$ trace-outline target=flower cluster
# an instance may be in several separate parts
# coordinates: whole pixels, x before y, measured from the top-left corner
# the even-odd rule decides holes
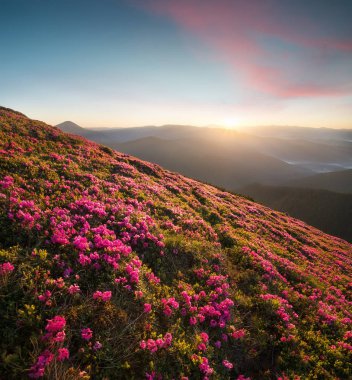
[[[172,341],[172,335],[169,333],[165,333],[164,337],[156,339],[157,340],[151,339],[146,340],[148,341],[142,340],[140,343],[140,348],[144,350],[148,350],[152,353],[156,353],[159,349],[163,348],[167,348],[171,345]]]
[[[10,273],[14,270],[14,266],[9,262],[5,262],[7,263],[0,264],[0,276],[4,276]]]

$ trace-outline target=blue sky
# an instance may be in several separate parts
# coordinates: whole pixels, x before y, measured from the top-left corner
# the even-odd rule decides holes
[[[270,124],[344,128],[352,128],[352,2],[343,0],[331,1],[284,1],[265,0],[259,1],[201,0],[0,0],[1,7],[0,20],[0,104],[24,112],[29,116],[55,124],[65,120],[72,120],[83,126],[92,127],[106,126],[111,127],[174,123],[200,125],[214,124],[227,126],[266,125]]]

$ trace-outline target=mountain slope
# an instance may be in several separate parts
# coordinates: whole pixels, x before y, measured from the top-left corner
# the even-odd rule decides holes
[[[339,171],[326,173],[322,173],[295,180],[294,182],[287,184],[293,186],[305,188],[320,189],[344,193],[352,193],[352,170],[345,170]]]
[[[347,379],[352,373],[349,352],[351,348],[351,245],[294,219],[243,198],[165,170],[160,167],[71,135],[66,135],[58,129],[0,108],[0,284],[1,378],[12,379],[31,378],[64,379],[90,378],[95,379],[251,379],[302,378]]]
[[[293,187],[288,187],[266,186],[257,184],[253,184],[238,191],[243,194],[247,195],[273,209],[285,212],[294,217],[302,220],[324,231],[333,235],[338,236],[352,242],[352,231],[350,222],[352,219],[352,194],[344,194],[318,189],[309,189]]]

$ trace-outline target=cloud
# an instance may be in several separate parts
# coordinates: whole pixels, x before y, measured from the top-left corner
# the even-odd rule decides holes
[[[251,90],[281,98],[332,96],[338,96],[351,93],[352,87],[340,73],[335,73],[331,71],[339,56],[343,62],[352,52],[352,39],[324,32],[324,25],[320,25],[310,14],[298,9],[291,9],[280,6],[288,3],[269,0],[219,0],[215,1],[205,0],[144,0],[140,5],[157,15],[169,18],[180,27],[196,36],[206,43],[216,57],[230,67],[234,77],[241,80]],[[340,65],[340,69],[344,72],[345,68]]]

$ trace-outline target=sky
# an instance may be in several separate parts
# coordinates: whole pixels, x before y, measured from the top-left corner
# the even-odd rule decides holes
[[[56,124],[69,119],[84,127],[124,127],[167,124],[216,125],[235,128],[262,125],[290,125],[314,127],[352,128],[352,0],[108,0],[0,0],[0,105],[18,110],[33,118]]]

